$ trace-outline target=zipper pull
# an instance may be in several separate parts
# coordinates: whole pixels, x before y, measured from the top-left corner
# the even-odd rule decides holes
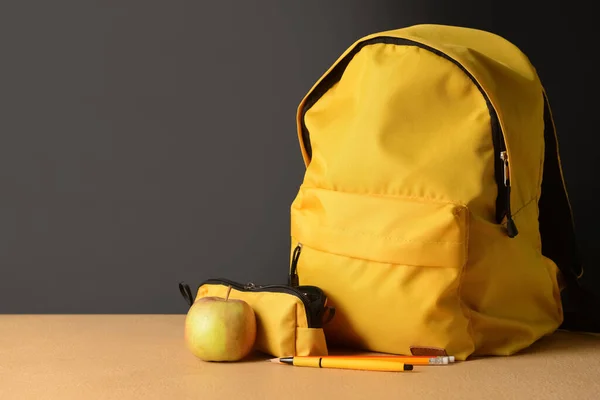
[[[500,157],[503,162],[503,178],[504,186],[508,188],[509,178],[509,171],[508,156],[506,151],[503,151],[500,153]]]
[[[512,217],[511,206],[511,190],[510,181],[509,166],[508,155],[506,151],[502,151],[500,154],[500,158],[502,159],[503,163],[503,177],[504,185],[506,189],[506,196],[505,200],[506,204],[507,229],[507,233],[510,238],[513,238],[518,235],[518,230],[514,221]]]
[[[301,252],[302,248],[302,244],[298,243],[294,250],[293,254],[288,282],[289,287],[290,286],[298,286],[299,284],[299,279],[297,273],[297,266],[298,262]]]
[[[244,284],[244,289],[247,290],[251,290],[256,288],[256,285],[254,283],[250,282],[245,285]]]

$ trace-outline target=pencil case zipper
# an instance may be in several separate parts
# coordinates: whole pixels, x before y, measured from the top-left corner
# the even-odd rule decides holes
[[[225,286],[231,286],[232,288],[242,292],[264,292],[283,293],[291,295],[297,298],[303,303],[307,319],[308,328],[321,328],[323,324],[331,320],[335,311],[332,307],[326,307],[326,297],[322,290],[315,286],[306,285],[302,286],[293,286],[272,284],[268,285],[257,285],[251,282],[244,284],[224,278],[212,278],[201,282],[198,288],[206,284],[217,284]],[[191,307],[195,299],[189,288],[186,284],[180,283],[179,285],[181,293]],[[326,310],[329,310],[330,314],[326,322],[322,320]]]

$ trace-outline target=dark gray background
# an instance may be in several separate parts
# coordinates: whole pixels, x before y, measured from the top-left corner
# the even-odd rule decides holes
[[[469,26],[498,32],[522,48],[538,68],[550,94],[560,132],[565,170],[577,219],[582,249],[588,254],[598,249],[595,209],[591,193],[600,187],[592,173],[597,171],[597,128],[594,92],[592,24],[585,24],[591,13],[579,7],[522,2],[425,0],[383,1],[364,0],[160,1],[17,0],[0,2],[0,313],[181,313],[187,311],[176,285],[182,279],[194,285],[208,277],[225,276],[235,280],[267,283],[286,281],[289,246],[289,206],[302,179],[303,167],[296,138],[295,115],[297,105],[311,85],[353,41],[368,33],[420,23],[439,23]],[[588,283],[600,276],[588,266]]]

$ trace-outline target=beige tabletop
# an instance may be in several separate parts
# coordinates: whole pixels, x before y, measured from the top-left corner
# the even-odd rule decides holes
[[[335,399],[596,399],[600,399],[600,336],[559,332],[542,340],[520,355],[504,358],[477,359],[448,366],[428,366],[400,373],[304,368],[269,363],[266,356],[255,355],[243,363],[209,363],[198,360],[186,349],[182,339],[184,315],[52,315],[46,316],[0,315],[0,400],[50,399],[177,399]]]

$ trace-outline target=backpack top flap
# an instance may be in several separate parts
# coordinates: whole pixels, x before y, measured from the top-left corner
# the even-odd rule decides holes
[[[503,223],[510,237],[516,236],[518,232],[513,217],[520,209],[537,200],[540,196],[544,147],[544,104],[543,89],[535,70],[527,58],[516,46],[494,34],[475,29],[438,25],[417,25],[411,27],[368,35],[352,44],[321,77],[302,100],[297,111],[298,136],[303,157],[306,167],[311,162],[312,152],[311,134],[318,134],[307,127],[306,115],[325,95],[343,80],[346,71],[355,58],[360,59],[352,65],[354,82],[360,79],[361,71],[386,63],[386,58],[377,59],[377,54],[371,55],[372,63],[366,63],[355,55],[370,46],[392,45],[390,49],[409,46],[439,56],[442,63],[451,62],[467,76],[480,93],[481,104],[485,103],[491,124],[494,163],[495,219],[497,223]],[[395,90],[401,93],[403,86],[402,71],[392,70],[394,75],[390,76],[388,94]],[[368,102],[358,88],[354,99],[343,100],[350,102]],[[327,110],[332,120],[340,116],[335,109]],[[419,53],[412,52],[411,57],[420,57]],[[420,117],[428,118],[425,110]],[[440,90],[437,94],[443,97],[444,91]],[[359,84],[368,85],[368,81]]]

